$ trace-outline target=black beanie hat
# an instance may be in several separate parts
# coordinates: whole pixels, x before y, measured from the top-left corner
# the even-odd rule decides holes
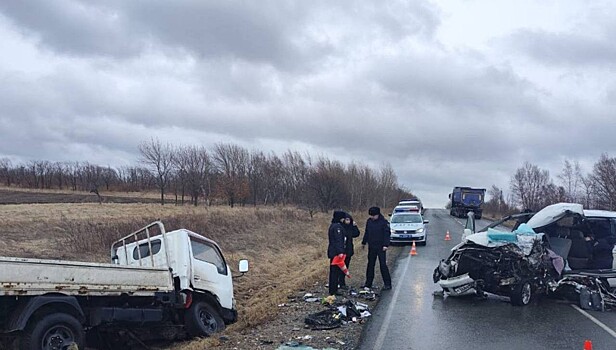
[[[333,212],[332,224],[333,223],[339,223],[340,221],[346,217],[346,213],[343,211],[337,210]]]
[[[376,215],[380,215],[381,214],[380,212],[380,208],[378,207],[371,207],[368,212],[370,216]]]

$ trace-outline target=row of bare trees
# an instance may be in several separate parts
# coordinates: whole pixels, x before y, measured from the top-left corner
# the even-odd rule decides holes
[[[577,161],[565,160],[561,172],[556,176],[556,183],[548,171],[528,162],[516,170],[510,181],[510,192],[506,199],[501,189],[493,185],[488,192],[489,200],[486,204],[486,211],[503,214],[517,211],[521,208],[536,211],[548,205],[560,202],[569,202],[580,203],[587,209],[593,209],[616,210],[616,159],[604,153],[595,164],[590,172],[585,173]]]
[[[325,156],[315,157],[290,150],[281,155],[257,150],[249,150],[236,144],[220,143],[210,149],[200,146],[177,146],[152,139],[139,145],[140,161],[138,165],[118,168],[104,167],[87,163],[34,161],[23,164],[12,164],[8,159],[0,159],[0,180],[7,186],[15,186],[27,188],[106,192],[119,191],[148,191],[155,190],[159,192],[161,204],[165,204],[171,194],[176,204],[190,203],[194,205],[223,202],[231,206],[240,205],[297,205],[307,209],[324,211],[336,208],[361,209],[374,205],[391,208],[400,199],[411,196],[410,192],[399,185],[396,173],[390,165],[384,164],[378,170],[361,163],[344,164]]]

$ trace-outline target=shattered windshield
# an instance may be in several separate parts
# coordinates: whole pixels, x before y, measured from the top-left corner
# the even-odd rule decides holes
[[[417,214],[400,214],[392,217],[391,222],[392,223],[422,223],[423,221],[421,216]]]

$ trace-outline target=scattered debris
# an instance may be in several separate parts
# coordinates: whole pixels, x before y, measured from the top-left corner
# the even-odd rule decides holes
[[[332,329],[340,327],[342,323],[337,311],[329,310],[324,310],[310,315],[305,318],[305,323],[310,326],[311,329],[316,330],[321,330]]]
[[[315,297],[314,294],[310,293],[305,293],[307,294],[304,294],[303,298],[305,302],[318,302],[319,300],[319,298]]]
[[[336,296],[332,295],[325,297],[321,300],[321,301],[322,304],[327,305],[325,304],[333,305],[336,300]]]

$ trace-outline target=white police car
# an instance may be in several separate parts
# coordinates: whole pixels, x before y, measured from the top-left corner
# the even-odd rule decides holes
[[[426,245],[427,239],[427,228],[428,220],[424,220],[420,212],[418,211],[399,211],[393,213],[390,219],[390,228],[391,232],[390,239],[391,243],[410,243],[414,241],[420,245]]]

